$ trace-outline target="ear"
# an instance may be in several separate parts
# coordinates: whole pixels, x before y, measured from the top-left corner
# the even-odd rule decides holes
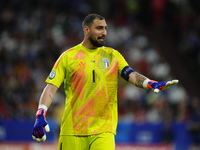
[[[85,35],[88,35],[90,31],[90,28],[88,26],[84,26],[84,30],[83,28]]]

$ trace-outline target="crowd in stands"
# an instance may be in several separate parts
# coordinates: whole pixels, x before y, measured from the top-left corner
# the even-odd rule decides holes
[[[24,120],[35,119],[35,114],[37,109],[39,98],[46,84],[45,81],[53,66],[56,60],[62,52],[73,46],[82,42],[83,37],[83,33],[81,24],[83,19],[88,13],[93,12],[100,13],[105,16],[108,26],[108,34],[106,40],[106,46],[112,47],[117,50],[122,54],[133,69],[151,79],[160,81],[173,79],[177,76],[171,72],[171,67],[156,47],[152,47],[149,40],[146,36],[143,27],[136,17],[142,20],[141,10],[139,2],[145,0],[126,0],[125,3],[120,0],[115,1],[109,0],[98,1],[95,5],[92,1],[77,0],[73,1],[55,0],[46,1],[34,0],[27,1],[23,0],[2,0],[0,7],[0,97],[0,120]],[[119,109],[119,122],[134,123],[140,124],[147,122],[156,123],[163,122],[167,129],[173,121],[184,122],[189,122],[190,120],[199,121],[200,117],[200,99],[187,92],[181,83],[157,94],[152,91],[138,88],[119,78],[118,97]],[[185,30],[186,34],[181,41],[187,40],[189,49],[183,49],[186,46],[182,46],[182,52],[194,54],[195,60],[191,57],[188,59],[198,62],[196,68],[200,63],[199,58],[199,36],[195,29],[199,29],[199,14],[194,29],[189,25],[192,30]],[[62,115],[63,105],[65,98],[63,87],[62,85],[55,97],[48,111],[47,116],[59,122]],[[159,18],[156,25],[160,26],[160,16],[156,16]],[[198,127],[194,130],[200,130]],[[190,23],[187,19],[186,23]]]

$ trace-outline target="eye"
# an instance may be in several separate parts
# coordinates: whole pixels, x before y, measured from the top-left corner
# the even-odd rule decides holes
[[[99,30],[104,28],[102,26],[98,26],[97,29],[99,29]]]
[[[107,26],[103,27],[105,26],[97,26],[97,29],[100,30],[107,30]]]

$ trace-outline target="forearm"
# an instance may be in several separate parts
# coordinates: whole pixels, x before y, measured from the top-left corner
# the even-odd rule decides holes
[[[138,72],[135,71],[131,73],[130,72],[129,79],[128,81],[134,85],[141,88],[147,88],[143,86],[145,85],[143,84],[146,79],[149,79],[143,75],[138,73]]]
[[[58,88],[55,86],[51,84],[47,84],[47,85],[44,89],[39,101],[39,106],[37,107],[41,108],[40,107],[45,109],[47,110],[51,103],[53,99]],[[45,107],[46,105],[46,109]]]

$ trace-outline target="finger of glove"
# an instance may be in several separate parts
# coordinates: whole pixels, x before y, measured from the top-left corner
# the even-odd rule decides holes
[[[36,137],[32,135],[33,140],[37,140],[35,141],[40,142],[42,140],[40,138],[36,138]]]
[[[44,136],[44,131],[43,133],[40,129],[39,131],[36,131],[36,137],[38,138],[42,138],[43,134]]]
[[[36,140],[36,138],[33,134],[32,136],[33,140]]]
[[[164,90],[168,88],[173,85],[177,84],[179,81],[177,80],[171,80],[173,81],[169,81],[165,84],[167,85],[162,89]]]
[[[39,142],[42,140],[40,138],[36,138],[36,141]]]
[[[168,86],[174,85],[178,83],[180,81],[176,80],[171,80],[173,81],[169,81],[165,84]]]
[[[41,142],[45,142],[46,138],[46,134],[41,138]]]
[[[46,132],[50,132],[50,128],[48,123],[45,127],[45,130]]]
[[[35,133],[38,132],[34,130],[32,134],[32,136],[35,136],[33,137],[38,138],[38,135]]]
[[[180,81],[178,80],[172,80],[172,84],[174,85],[178,83]]]
[[[36,138],[33,134],[32,136],[33,140],[37,140],[35,141],[40,142],[42,141],[43,143],[46,139],[46,135],[43,135],[41,139],[41,135],[38,135],[36,131],[36,133],[37,137]]]
[[[161,91],[158,89],[154,89],[154,93],[159,93]]]
[[[32,135],[33,140],[37,140],[35,141],[40,142],[42,140],[40,138],[36,138],[36,137]]]
[[[43,132],[45,132],[43,128],[44,127],[38,126],[36,127],[34,127],[32,135],[36,137],[37,138],[42,138],[45,133]]]

